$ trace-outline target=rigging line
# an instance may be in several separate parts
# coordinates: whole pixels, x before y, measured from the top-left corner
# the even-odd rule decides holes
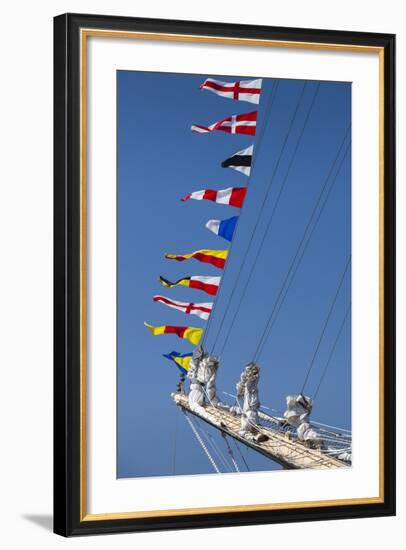
[[[207,436],[211,439],[213,445],[217,448],[219,453],[223,456],[223,459],[227,465],[227,466],[231,473],[232,471],[233,473],[233,469],[236,469],[236,466],[235,466],[233,457],[231,457],[232,467],[231,465],[227,458],[228,457],[225,457],[219,445],[217,445],[217,444],[212,436],[206,432]],[[239,471],[238,468],[238,464],[237,467],[237,471]],[[223,434],[223,432],[219,432],[221,433],[222,436]]]
[[[240,456],[248,472],[250,469],[246,460],[239,445],[234,438],[231,438],[232,441]]]
[[[223,464],[226,470],[233,471],[233,469],[231,465],[220,448],[217,444],[212,436],[201,426],[199,426],[199,428],[201,432],[205,436],[206,440],[213,450],[217,455]],[[196,417],[195,421],[196,419],[195,425],[199,425]]]
[[[349,145],[348,147],[328,191],[311,230],[303,247],[299,257],[293,270],[293,272],[282,297],[280,300],[274,316],[268,329],[266,337],[262,344],[258,354],[258,359],[263,351],[265,344],[266,344],[278,317],[284,302],[287,296],[300,265],[317,225],[325,206],[329,198],[343,163],[345,157],[349,149]],[[288,274],[281,289],[282,290],[288,279]],[[301,243],[296,251],[299,252],[301,245]],[[280,292],[277,299],[279,299],[281,292]]]
[[[233,464],[236,471],[240,473],[240,470],[236,461],[234,457],[231,449],[226,438],[226,436],[222,431],[221,434],[224,438]],[[205,388],[204,387],[204,392],[206,396],[212,407],[216,408],[209,396]],[[242,458],[248,470],[248,466],[243,456]]]
[[[227,436],[225,433],[221,432],[222,435],[226,444],[228,452],[230,456],[232,462],[234,466],[236,472],[240,473],[240,470],[236,460],[235,459],[233,452],[228,441]]]
[[[290,121],[289,126],[282,145],[281,150],[264,196],[256,222],[253,229],[241,263],[231,293],[229,297],[220,323],[220,327],[217,332],[216,339],[212,348],[212,352],[216,345],[218,337],[233,298],[239,282],[240,276],[245,265],[249,250],[253,241],[254,236],[259,224],[262,213],[264,209],[278,169],[284,151],[299,110],[304,94],[307,85],[307,81],[305,81],[298,99],[297,104],[292,117]]]
[[[312,421],[308,422],[320,433],[325,434],[329,437],[334,437],[341,441],[351,441],[352,437],[350,433],[342,433],[337,431],[327,430],[315,425]]]
[[[254,356],[257,361],[260,357],[274,325],[300,265],[314,232],[316,227],[343,165],[345,159],[350,147],[349,143],[347,147],[334,177],[328,189],[324,200],[318,212],[317,217],[308,235],[308,232],[329,180],[346,138],[346,135],[340,147],[339,152],[334,161],[331,169],[320,192],[317,200],[307,224],[301,240],[298,246],[275,302],[265,328]],[[291,272],[292,275],[289,281]]]
[[[322,373],[319,383],[317,387],[314,395],[313,400],[315,400],[318,394],[321,385],[323,381],[334,353],[344,327],[349,314],[351,310],[351,302],[347,309],[344,317],[338,332],[327,361]]]
[[[236,309],[233,316],[222,347],[219,355],[221,356],[226,346],[239,312],[241,306],[244,299],[262,249],[267,237],[283,191],[285,187],[298,150],[304,133],[318,94],[320,86],[320,83],[319,83],[314,94],[312,101],[305,119],[294,149],[287,171],[281,185],[268,222],[259,247],[257,250],[254,260],[251,265],[251,268],[248,277],[246,281]],[[222,326],[218,330],[216,342],[221,331]]]
[[[241,207],[238,217],[236,226],[234,231],[234,235],[230,245],[221,280],[221,283],[215,300],[214,301],[213,307],[203,334],[201,345],[204,346],[208,336],[214,312],[224,285],[224,280],[228,266],[234,241],[235,241],[238,234],[239,223],[244,211]],[[277,80],[272,95],[269,96],[265,111],[264,121],[261,127],[261,132],[257,140],[257,143],[254,143],[253,155],[251,165],[251,170],[247,185],[248,187],[253,175],[256,165],[256,161],[266,126],[266,122],[271,113],[272,109],[277,93],[279,83]]]
[[[172,471],[173,475],[175,475],[176,467],[176,453],[177,441],[178,421],[178,414],[176,414],[175,417],[174,437],[173,452]]]
[[[226,442],[229,452],[232,461],[237,472],[238,471],[239,472],[240,471],[232,453],[231,449],[229,447],[227,440],[226,441]],[[205,388],[203,388],[204,393],[210,404],[213,408],[216,408],[216,405],[214,405],[207,392]],[[221,431],[221,435],[225,438],[225,434],[222,432]]]
[[[327,445],[328,445],[327,449],[331,451],[334,451],[339,452],[346,449],[351,449],[352,445],[352,441],[341,442],[341,444],[327,441]]]
[[[284,291],[290,275],[295,266],[295,262],[300,252],[300,250],[309,230],[315,216],[321,200],[340,155],[350,129],[350,124],[346,131],[338,151],[328,172],[325,180],[309,218],[301,239],[284,280],[266,324],[257,347],[254,354],[254,360],[257,360],[261,354],[274,323],[272,319],[281,296]],[[284,300],[298,268],[309,241],[315,228],[333,186],[340,170],[346,154],[350,146],[349,144],[328,191],[326,198],[320,209],[318,217],[309,235],[308,240],[303,249],[302,254],[299,259],[293,275],[289,283],[276,315],[278,314]]]
[[[351,446],[352,444],[352,439],[348,439],[332,438],[328,436],[325,436],[323,432],[319,432],[320,437],[327,442],[329,442],[334,448],[338,448],[346,446]]]
[[[212,452],[214,452],[220,460],[225,468],[226,471],[230,469],[230,465],[226,463],[223,456],[219,453],[218,449],[215,448],[212,441],[210,441],[207,433],[199,423],[197,417],[190,417],[191,420],[194,425],[196,430],[200,435],[201,437],[205,439],[207,446],[211,448]]]
[[[252,164],[249,179],[251,179],[255,164],[257,158],[262,144],[262,140],[265,130],[267,126],[266,122],[267,122],[272,110],[275,100],[279,86],[279,80],[277,80],[274,85],[273,89],[270,91],[270,95],[267,102],[266,108],[265,108],[263,117],[265,122],[261,126],[259,136],[258,134],[257,142],[254,147],[253,152]]]
[[[336,448],[339,448],[351,446],[352,442],[352,440],[350,439],[346,439],[346,440],[338,438],[332,438],[328,436],[321,432],[318,432],[319,436],[324,442],[328,443]]]
[[[225,441],[233,464],[236,471],[240,472],[238,465],[235,459],[231,449],[225,435],[222,431],[221,434],[224,438]],[[216,407],[213,403],[205,388],[203,388],[203,390],[208,400],[212,407],[216,408]],[[210,435],[206,432],[208,437],[209,435],[210,439],[212,439]],[[220,449],[218,449],[222,456],[224,456],[222,454]],[[215,444],[214,440],[213,439],[213,444]],[[231,470],[232,472],[232,467]]]
[[[335,305],[344,280],[351,261],[351,254],[350,254],[344,270],[341,276],[334,298],[332,302],[325,321],[323,327],[321,334],[316,347],[311,361],[304,381],[302,386],[301,393],[303,393],[311,371],[312,369],[324,335]]]
[[[352,433],[351,430],[346,429],[329,425],[311,420],[310,424],[315,424],[321,426],[328,427],[326,428],[331,428],[340,432],[346,432],[350,434]]]
[[[208,459],[216,473],[221,473],[217,465],[200,436],[195,427],[191,421],[191,420],[184,409],[182,409],[184,413],[186,419],[199,444],[200,444]]]

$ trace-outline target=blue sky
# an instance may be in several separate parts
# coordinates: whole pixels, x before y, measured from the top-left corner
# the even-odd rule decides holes
[[[252,359],[293,257],[351,120],[351,83],[320,82],[289,80],[264,79],[260,105],[234,101],[198,89],[207,75],[191,75],[119,71],[117,75],[118,157],[117,207],[118,217],[118,307],[117,330],[118,408],[117,477],[127,477],[213,473],[211,466],[182,415],[169,396],[180,378],[178,369],[161,355],[175,350],[184,354],[193,350],[191,344],[172,335],[152,336],[142,324],[206,326],[206,322],[152,301],[153,294],[161,294],[179,301],[210,302],[211,296],[182,286],[167,290],[158,283],[159,275],[171,280],[193,275],[223,275],[223,283],[205,342],[210,350],[218,336],[215,352],[219,353],[273,209],[274,214],[228,342],[222,354],[218,378],[219,397],[222,391],[233,393],[243,367]],[[287,394],[299,392],[306,376],[329,309],[351,251],[351,158],[347,153],[290,288],[261,355],[260,399],[264,406],[283,412]],[[165,260],[164,253],[188,253],[202,248],[225,249],[229,243],[205,229],[208,219],[225,219],[240,213],[237,209],[204,201],[179,201],[186,194],[204,188],[220,189],[248,184],[249,189],[225,272],[193,260],[178,262]],[[313,419],[344,428],[351,428],[351,327],[348,319],[313,407]],[[348,272],[305,387],[305,394],[313,396],[340,325],[350,303],[351,283]],[[228,115],[251,111],[258,108],[257,136],[230,135],[222,132],[201,135],[190,132],[191,123],[208,125]],[[253,143],[258,145],[252,178],[221,166],[222,160]],[[239,447],[251,470],[274,470],[280,466],[243,446]],[[226,318],[219,332],[221,320],[265,196],[266,201]],[[223,439],[205,424],[204,428],[225,452]],[[314,104],[300,142],[300,134],[314,97]],[[231,82],[245,77],[216,77]],[[289,132],[291,120],[298,104],[297,116]]]

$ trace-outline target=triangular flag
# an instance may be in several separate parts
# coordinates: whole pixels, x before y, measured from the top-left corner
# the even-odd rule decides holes
[[[234,233],[238,218],[238,216],[235,216],[225,220],[210,220],[206,223],[206,227],[211,231],[217,235],[231,242]]]
[[[225,167],[229,167],[241,172],[249,177],[250,175],[252,163],[253,149],[253,144],[247,148],[243,150],[237,152],[233,155],[227,159],[222,162],[221,166],[225,168]]]

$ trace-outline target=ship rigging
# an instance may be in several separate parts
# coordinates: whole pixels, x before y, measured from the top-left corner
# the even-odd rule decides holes
[[[193,353],[181,355],[175,352],[165,356],[177,364],[182,373],[176,390],[171,396],[190,428],[193,435],[216,473],[250,469],[241,447],[247,447],[288,469],[327,469],[349,467],[352,459],[352,435],[350,431],[316,422],[311,417],[314,404],[351,311],[350,302],[342,318],[312,396],[307,395],[307,385],[344,284],[350,271],[351,255],[347,260],[335,282],[330,302],[326,306],[326,313],[299,391],[286,397],[286,410],[272,410],[261,404],[260,395],[261,356],[270,339],[277,320],[334,186],[349,152],[351,128],[347,127],[333,160],[327,171],[298,243],[291,258],[273,303],[265,306],[269,312],[250,360],[241,373],[234,393],[222,392],[221,397],[216,386],[217,373],[249,289],[283,193],[318,97],[321,84],[317,84],[302,122],[296,132],[285,174],[273,200],[273,205],[268,216],[268,198],[274,186],[293,128],[298,125],[298,117],[308,85],[307,80],[303,85],[282,141],[282,145],[265,189],[255,223],[250,233],[228,296],[223,303],[221,294],[244,211],[243,204],[247,188],[208,189],[191,193],[184,199],[207,200],[240,208],[239,216],[224,220],[210,220],[207,227],[213,232],[231,242],[228,250],[199,250],[189,254],[165,254],[168,259],[182,261],[192,258],[224,270],[221,278],[196,276],[184,278],[172,283],[161,276],[161,284],[170,288],[178,284],[198,289],[215,296],[214,303],[187,303],[173,301],[161,296],[154,296],[155,300],[208,321],[205,330],[189,327],[148,327],[153,334],[174,333],[196,345]],[[264,119],[255,143],[223,162],[223,167],[230,167],[243,173],[252,181],[266,126],[272,112],[279,85],[277,80],[264,108]],[[201,87],[224,97],[258,104],[261,96],[262,79],[227,84],[208,78]],[[202,133],[217,131],[255,135],[258,116],[256,111],[225,118],[209,126],[193,125],[192,131]],[[226,449],[225,453],[206,429],[208,424],[221,435]],[[213,330],[213,317],[217,310],[219,318],[214,334]],[[261,222],[265,222],[265,229],[260,237]]]

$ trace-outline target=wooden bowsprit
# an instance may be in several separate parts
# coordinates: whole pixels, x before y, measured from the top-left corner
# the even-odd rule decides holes
[[[258,442],[254,440],[249,440],[239,434],[240,426],[240,418],[234,415],[226,409],[218,408],[208,404],[205,405],[205,410],[216,419],[217,422],[222,423],[220,427],[209,420],[192,411],[190,407],[187,395],[180,393],[176,393],[171,396],[175,403],[184,410],[194,415],[229,436],[278,463],[287,469],[331,469],[349,467],[347,463],[329,455],[318,449],[313,449],[308,447],[301,441],[292,439],[289,432],[281,433],[269,426],[258,426],[260,433],[267,437],[266,441]]]

